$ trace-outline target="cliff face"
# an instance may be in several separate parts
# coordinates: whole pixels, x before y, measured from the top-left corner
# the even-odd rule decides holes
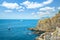
[[[36,40],[45,40],[46,39],[47,40],[47,39],[43,37],[48,35],[48,38],[51,33],[52,34],[54,34],[50,37],[53,39],[50,40],[56,40],[52,38],[56,36],[53,35],[59,34],[60,36],[60,29],[59,31],[60,27],[60,11],[59,13],[54,16],[55,17],[45,19],[43,20],[39,20],[37,26],[34,28],[29,28],[29,30],[31,30],[32,32],[32,30],[36,33],[38,34],[42,31],[46,32],[44,34],[40,34],[40,36],[38,36]],[[56,31],[57,29],[58,26],[58,31]],[[57,32],[58,32],[58,33],[57,34]],[[44,38],[45,39],[43,39],[43,38]],[[59,40],[60,40],[60,39],[59,38]],[[50,34],[49,34],[49,33],[50,33]]]

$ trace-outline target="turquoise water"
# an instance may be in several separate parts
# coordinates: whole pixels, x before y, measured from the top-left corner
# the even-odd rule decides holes
[[[30,28],[35,27],[37,24],[38,20],[22,20],[24,19],[18,20],[4,20],[0,19],[0,40],[34,40],[34,39],[36,36],[36,34],[31,34],[33,33],[29,30],[27,29]]]

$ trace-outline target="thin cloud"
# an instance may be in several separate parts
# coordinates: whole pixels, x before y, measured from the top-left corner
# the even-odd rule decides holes
[[[55,11],[55,7],[43,7],[45,8],[40,8],[40,11]]]
[[[49,4],[53,2],[53,0],[47,0],[47,1],[40,3],[34,2],[26,1],[22,3],[21,4],[25,6],[27,8],[37,8],[42,7]]]
[[[53,2],[53,0],[48,0],[44,2],[42,3],[44,4],[49,4]]]
[[[3,12],[12,12],[12,10],[6,10]]]
[[[58,7],[58,10],[60,10],[60,7]]]
[[[48,13],[50,12],[37,12],[38,16],[42,17],[50,14]]]
[[[23,12],[24,10],[25,9],[22,9],[18,10],[18,12]]]

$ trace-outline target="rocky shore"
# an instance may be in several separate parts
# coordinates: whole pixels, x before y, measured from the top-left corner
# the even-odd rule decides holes
[[[29,30],[33,31],[33,33],[40,35],[34,39],[39,40],[60,40],[60,29],[59,31],[60,27],[60,10],[54,17],[45,19],[43,20],[39,20],[37,26],[34,28],[29,28]]]

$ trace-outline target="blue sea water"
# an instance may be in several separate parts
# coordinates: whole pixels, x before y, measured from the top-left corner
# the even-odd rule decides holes
[[[14,20],[10,19],[12,20],[8,19],[0,19],[0,40],[34,40],[36,36],[36,34],[31,34],[33,33],[29,30],[27,29],[29,28],[36,27],[38,20],[26,20],[22,19],[18,20]]]

